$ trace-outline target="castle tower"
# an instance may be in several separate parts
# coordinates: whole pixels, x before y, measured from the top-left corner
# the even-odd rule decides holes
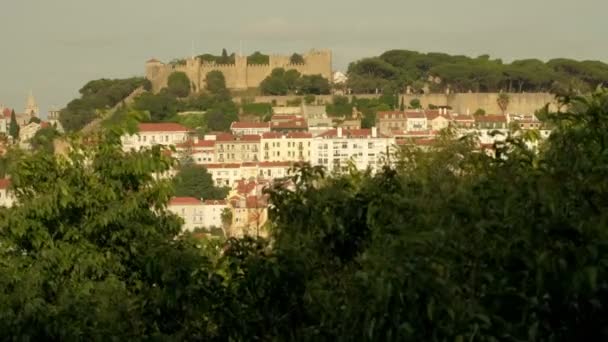
[[[25,114],[32,116],[38,117],[39,115],[39,109],[38,105],[37,105],[34,97],[32,91],[30,91],[26,103],[24,113]]]

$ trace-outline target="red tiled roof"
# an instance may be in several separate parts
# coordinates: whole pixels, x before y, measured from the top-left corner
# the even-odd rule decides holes
[[[312,134],[307,132],[291,132],[287,134],[288,139],[289,138],[300,139],[308,138],[312,138]]]
[[[235,129],[235,128],[239,129],[254,128],[270,128],[269,123],[265,122],[244,122],[238,121],[240,122],[232,122],[231,127],[231,129]]]
[[[12,113],[12,109],[8,108],[6,108],[3,110],[3,114],[5,118],[10,118]]]
[[[449,120],[449,118],[448,116],[443,114],[439,114],[438,112],[427,112],[426,115],[427,120],[433,120],[437,118],[441,117],[447,120]]]
[[[418,118],[426,118],[426,117],[425,113],[421,112],[405,112],[406,116],[408,119],[411,118],[413,119]]]
[[[292,162],[286,161],[280,162],[276,161],[274,162],[266,161],[262,161],[264,162],[259,162],[258,165],[260,167],[290,167],[292,164]]]
[[[174,197],[170,200],[169,205],[199,205],[203,203],[198,199],[193,197]]]
[[[475,121],[480,122],[506,122],[506,116],[502,115],[481,115],[475,117]]]
[[[142,132],[189,132],[189,129],[179,124],[175,123],[139,123],[139,131]]]
[[[288,121],[293,120],[300,119],[302,118],[296,115],[282,114],[276,114],[271,117],[271,121],[279,121],[277,120],[286,121],[286,120]]]
[[[213,140],[205,140],[199,139],[196,143],[192,140],[189,140],[183,143],[177,145],[177,147],[185,147],[183,148],[190,147],[196,148],[199,147],[209,147],[211,148],[215,146],[215,141]]]
[[[453,120],[458,121],[473,121],[475,120],[473,116],[469,115],[455,115],[454,117],[453,115]]]
[[[263,139],[278,139],[283,137],[283,134],[276,132],[265,132],[267,133],[263,133],[262,136]]]
[[[50,127],[50,123],[45,121],[43,121],[40,123],[40,127],[43,128],[45,128]]]
[[[203,164],[202,166],[208,169],[230,168],[239,168],[242,166],[238,163],[215,163],[211,164]]]
[[[11,184],[10,179],[4,178],[2,179],[0,179],[0,189],[8,189],[8,188],[10,185]]]
[[[224,206],[227,205],[227,201],[225,200],[205,200],[204,203],[206,205],[220,205]]]
[[[432,146],[435,142],[435,140],[433,139],[417,139],[415,142],[416,145],[421,146]]]

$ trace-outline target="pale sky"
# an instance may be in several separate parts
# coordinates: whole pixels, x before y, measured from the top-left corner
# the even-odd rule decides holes
[[[219,54],[223,46],[230,51],[238,51],[241,40],[244,54],[259,50],[264,52],[281,53],[303,52],[313,48],[330,48],[334,55],[334,69],[345,70],[349,62],[362,57],[377,55],[388,49],[405,49],[426,52],[432,51],[475,56],[485,54],[508,61],[513,59],[534,57],[544,59],[559,57],[608,61],[608,0],[602,0],[426,0],[366,0],[306,0],[302,1],[250,0],[216,1],[192,0],[0,0],[0,103],[22,112],[28,91],[32,90],[44,113],[52,106],[62,107],[78,95],[78,89],[89,80],[100,78],[119,78],[143,74],[145,60],[154,57],[164,61],[190,55],[193,40],[197,54],[208,52]]]

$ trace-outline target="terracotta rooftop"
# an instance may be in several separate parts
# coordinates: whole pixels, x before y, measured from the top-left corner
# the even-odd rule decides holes
[[[257,128],[269,128],[270,126],[268,122],[243,122],[240,121],[236,122],[232,122],[231,127],[231,129],[238,129]]]
[[[409,120],[409,118],[413,119],[418,118],[423,119],[421,118],[426,118],[426,114],[423,112],[405,112],[406,116]]]
[[[307,132],[291,132],[287,134],[287,137],[290,138],[299,139],[312,138],[312,134]]]
[[[263,133],[262,136],[263,139],[278,139],[283,137],[283,134],[282,134],[278,132],[265,132],[267,133]]]
[[[3,113],[2,113],[5,118],[10,118],[12,113],[12,109],[8,108],[4,108]]]
[[[169,204],[174,206],[177,205],[199,205],[203,203],[198,199],[193,197],[174,197],[170,200]]]
[[[212,169],[229,168],[240,168],[241,166],[241,164],[237,163],[214,163],[210,164],[203,164],[202,166],[208,169]]]
[[[225,200],[205,200],[204,203],[206,205],[220,205],[224,206],[227,205],[227,201]]]
[[[475,117],[475,121],[480,122],[506,122],[506,116],[502,115],[481,115]]]
[[[189,129],[179,124],[175,123],[139,123],[139,131],[142,132],[189,132]]]
[[[473,121],[476,119],[471,115],[455,115],[454,117],[453,115],[453,120],[458,121]]]
[[[9,179],[5,178],[1,179],[0,180],[0,189],[8,189],[11,183]]]

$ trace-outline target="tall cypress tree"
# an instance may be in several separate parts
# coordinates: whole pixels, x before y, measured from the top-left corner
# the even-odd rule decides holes
[[[9,129],[9,133],[10,135],[13,139],[13,141],[17,141],[19,137],[19,134],[20,128],[17,122],[16,117],[14,110],[12,110],[11,117],[11,119]]]

